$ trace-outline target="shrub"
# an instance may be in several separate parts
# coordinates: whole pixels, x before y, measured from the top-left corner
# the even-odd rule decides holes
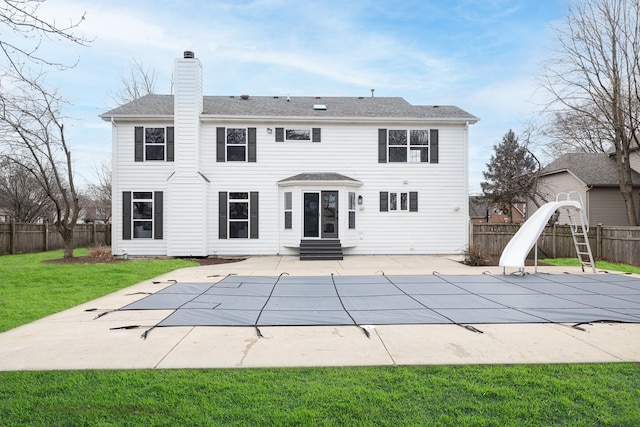
[[[103,245],[97,247],[89,248],[87,256],[98,260],[107,261],[112,261],[111,248]]]
[[[488,265],[488,259],[483,255],[482,250],[480,246],[475,244],[471,245],[465,250],[463,263],[466,265],[475,266],[484,266]]]

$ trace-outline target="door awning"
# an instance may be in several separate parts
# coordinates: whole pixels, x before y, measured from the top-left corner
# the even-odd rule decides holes
[[[328,185],[326,184],[345,186],[358,187],[364,184],[360,181],[344,175],[333,172],[321,172],[319,173],[303,173],[292,176],[279,181],[278,182],[279,186],[311,185]]]

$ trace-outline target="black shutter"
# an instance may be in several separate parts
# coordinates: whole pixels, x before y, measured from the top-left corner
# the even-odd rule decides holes
[[[388,210],[388,192],[380,192],[380,212],[387,212]]]
[[[321,142],[321,128],[312,128],[312,142]]]
[[[248,128],[248,162],[256,162],[256,143],[257,137],[256,132],[256,128]]]
[[[163,191],[155,191],[154,194],[154,239],[163,240]]]
[[[223,127],[218,127],[216,130],[216,150],[217,162],[225,162],[225,158],[226,158],[225,154],[226,134],[226,129]]]
[[[430,132],[430,163],[439,163],[439,145],[438,141],[439,133],[438,129],[431,129]]]
[[[174,161],[174,151],[175,153],[174,144],[174,127],[167,127],[166,132],[166,139],[167,153],[166,160],[172,162]]]
[[[284,128],[275,128],[275,142],[284,142]]]
[[[136,162],[140,162],[144,161],[144,127],[135,127],[135,131],[134,142],[135,142],[134,149],[134,159]]]
[[[250,201],[249,199],[250,210],[249,237],[252,239],[257,239],[259,236],[259,223],[258,219],[259,211],[259,205],[258,192],[250,192]]]
[[[410,192],[409,195],[409,211],[412,212],[417,212],[418,210],[418,193],[416,192]]]
[[[126,191],[122,193],[123,204],[122,205],[122,240],[131,240],[132,222],[132,193]]]
[[[378,163],[387,163],[387,129],[378,129]]]
[[[227,200],[227,192],[219,192],[219,239],[227,239],[227,223],[228,219]]]

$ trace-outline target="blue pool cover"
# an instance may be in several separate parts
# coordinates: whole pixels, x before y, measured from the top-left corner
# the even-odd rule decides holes
[[[600,321],[640,323],[640,279],[628,275],[602,274],[470,275],[433,275],[315,276],[228,276],[216,283],[177,283],[120,309],[123,310],[174,310],[171,314],[156,326],[283,326],[328,325],[443,324],[535,323],[582,323]]]

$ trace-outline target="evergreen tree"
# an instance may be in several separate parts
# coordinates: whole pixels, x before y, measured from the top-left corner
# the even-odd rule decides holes
[[[493,147],[495,151],[487,165],[487,170],[483,174],[485,180],[481,184],[484,199],[497,208],[509,212],[509,217],[512,222],[512,205],[517,202],[526,202],[527,198],[533,195],[535,189],[537,166],[534,156],[523,146],[519,144],[518,139],[513,131],[509,130],[504,136],[501,143]]]

